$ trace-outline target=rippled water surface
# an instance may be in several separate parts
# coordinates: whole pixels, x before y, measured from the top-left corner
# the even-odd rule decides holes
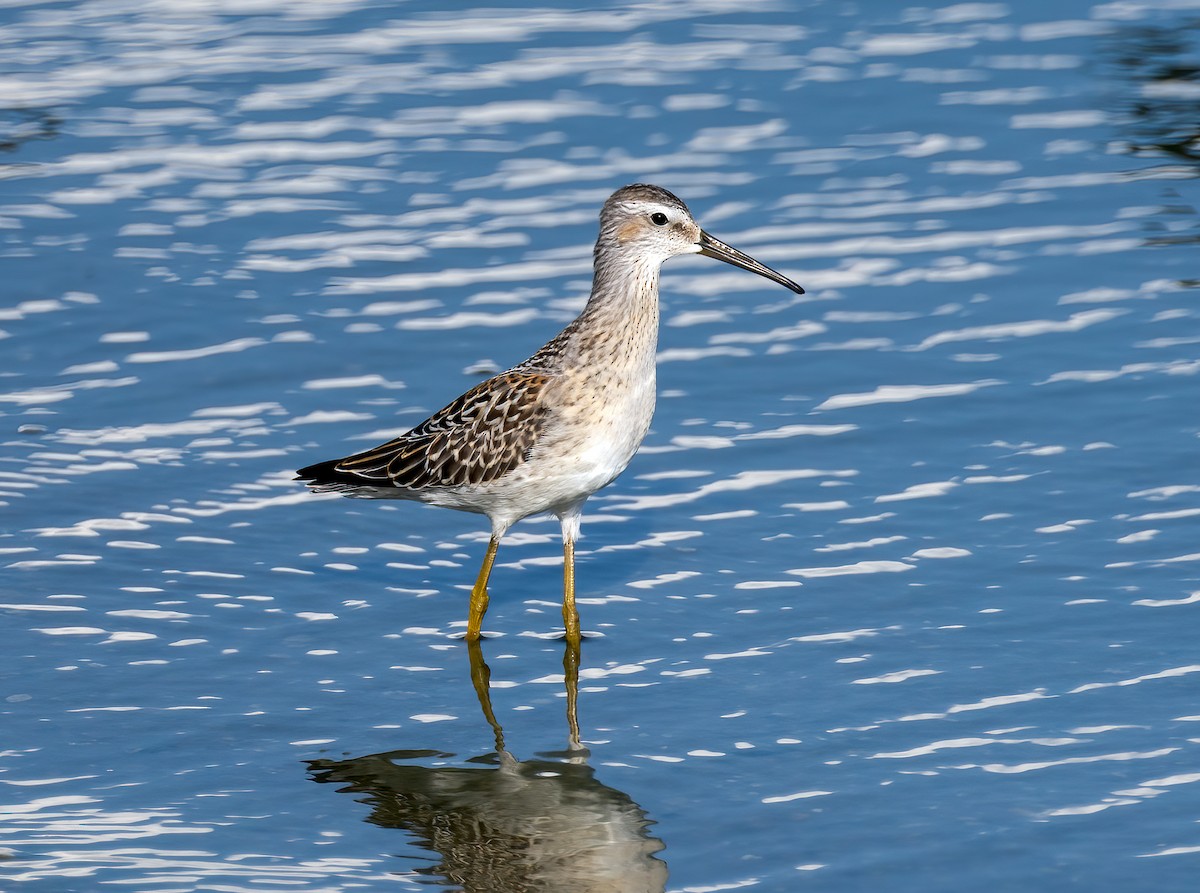
[[[0,826],[3,889],[171,891],[453,889],[489,891],[1193,890],[1200,866],[1200,424],[1200,250],[1200,6],[1189,0],[957,4],[705,2],[455,8],[429,2],[16,2],[0,9],[0,603],[4,624]],[[664,268],[658,416],[631,468],[587,504],[577,563],[585,641],[577,669],[557,638],[561,576],[557,521],[531,518],[501,548],[481,652],[463,644],[467,594],[488,537],[481,518],[426,507],[315,496],[292,482],[293,468],[372,445],[417,422],[485,374],[523,359],[574,315],[588,294],[597,209],[613,188],[642,180],[679,193],[707,229],[805,285],[804,298],[706,258],[675,259]]]

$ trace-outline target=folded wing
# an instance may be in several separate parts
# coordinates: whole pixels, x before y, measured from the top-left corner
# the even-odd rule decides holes
[[[333,489],[353,489],[363,487],[395,487],[410,490],[484,484],[498,479],[516,469],[525,459],[543,431],[548,412],[539,398],[550,376],[539,372],[509,371],[484,381],[409,431],[378,447],[340,459],[315,464],[299,470],[297,478],[309,481],[311,486]]]

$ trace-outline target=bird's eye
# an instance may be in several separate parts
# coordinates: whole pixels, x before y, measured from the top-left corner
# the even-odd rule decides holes
[[[650,217],[651,222],[657,226],[665,226],[668,222],[668,216],[661,212],[654,212]]]

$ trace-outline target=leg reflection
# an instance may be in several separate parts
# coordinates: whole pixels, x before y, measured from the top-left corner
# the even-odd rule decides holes
[[[589,751],[582,745],[578,717],[578,689],[581,655],[579,643],[568,641],[565,646],[563,662],[567,712],[568,740],[567,756],[577,759],[587,757]],[[484,659],[480,642],[468,640],[467,645],[472,685],[485,719],[493,731],[496,753],[502,756],[507,754],[503,729],[496,717],[490,695],[490,668]]]
[[[568,730],[569,735],[568,746],[569,750],[576,753],[582,751],[585,758],[588,753],[581,742],[578,718],[578,685],[581,654],[578,641],[573,642],[568,639],[565,648],[563,661],[564,671],[564,682],[566,689]]]
[[[434,855],[428,864],[402,873],[438,878],[460,889],[505,893],[560,893],[564,890],[619,890],[623,893],[664,893],[668,867],[654,855],[664,848],[661,841],[650,835],[647,814],[626,794],[600,782],[587,762],[588,752],[581,743],[578,718],[579,644],[567,644],[563,659],[569,750],[521,761],[506,751],[504,732],[495,715],[490,695],[490,671],[478,642],[467,641],[472,686],[486,720],[492,730],[499,763],[478,757],[447,766],[449,755],[439,749],[399,750],[343,760],[318,760],[309,762],[314,781],[335,784],[372,809],[367,822],[406,831],[417,846]]]
[[[467,640],[468,651],[472,684],[484,716],[493,731],[496,754],[505,754],[504,732],[495,716],[490,697],[490,669],[483,658],[481,645],[478,640]]]

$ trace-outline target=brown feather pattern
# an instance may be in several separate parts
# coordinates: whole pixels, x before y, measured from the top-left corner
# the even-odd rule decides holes
[[[362,479],[363,485],[390,486],[413,489],[481,484],[499,479],[522,463],[542,432],[548,412],[538,397],[551,377],[541,372],[512,369],[481,383],[409,431],[388,443],[337,461],[335,471]]]

